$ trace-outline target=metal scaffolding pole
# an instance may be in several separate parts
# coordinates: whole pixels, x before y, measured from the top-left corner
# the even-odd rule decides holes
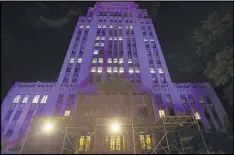
[[[167,132],[165,125],[164,123],[164,131],[167,145],[169,155],[170,153],[170,149],[168,141]]]
[[[131,120],[132,130],[133,144],[133,154],[136,154],[135,139],[135,136],[134,131],[135,133],[134,129],[133,120],[132,113],[132,109],[131,111]]]
[[[202,138],[202,144],[204,144],[206,152],[209,153],[206,144],[205,140],[201,132],[200,133],[199,125],[197,129],[194,125],[198,125],[198,123],[196,119],[192,115],[189,115],[185,116],[167,116],[157,121],[155,125],[154,132],[159,136],[155,138],[157,138],[161,137],[159,141],[156,141],[157,143],[153,150],[151,154],[158,153],[159,153],[161,149],[167,148],[168,150],[169,151],[164,150],[165,152],[169,154],[177,152],[180,153],[186,154],[185,150],[190,151],[188,150],[192,151],[192,147],[187,147],[185,148],[183,142],[182,143],[181,131],[183,134],[184,139],[185,137],[185,142],[188,142],[188,138],[190,141],[192,137],[196,136],[196,132],[197,133],[201,134]],[[163,128],[163,131],[164,135],[162,136],[158,133],[160,133]],[[162,143],[165,144],[166,142],[166,146],[159,147]],[[173,132],[177,133],[176,135],[172,134],[168,134]],[[199,129],[199,131],[196,130]],[[162,141],[165,140],[165,142]]]

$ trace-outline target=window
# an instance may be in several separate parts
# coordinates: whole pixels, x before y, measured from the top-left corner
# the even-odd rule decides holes
[[[78,58],[78,61],[76,62],[81,63],[82,62],[82,58]]]
[[[89,24],[88,26],[87,24],[86,28],[90,28]]]
[[[103,25],[102,28],[106,28],[106,25]]]
[[[196,111],[194,111],[194,115],[196,120],[200,120],[201,119],[200,114]]]
[[[46,103],[47,99],[48,99],[48,95],[44,95],[41,100],[40,103]]]
[[[107,67],[107,72],[110,73],[112,72],[112,68],[111,67]]]
[[[128,63],[132,63],[132,59],[128,59]]]
[[[96,49],[92,52],[96,55],[98,54],[98,50]]]
[[[172,102],[171,103],[171,98],[169,94],[167,95],[166,96],[166,103],[171,104]]]
[[[142,107],[138,109],[139,111],[139,116],[142,118],[144,118],[148,116],[147,110],[146,107]]]
[[[13,112],[12,109],[10,112],[9,110],[6,116],[5,115],[4,121],[8,121],[10,118]]]
[[[111,136],[110,141],[110,151],[114,151],[115,149],[115,140],[113,136]]]
[[[16,111],[15,115],[14,116],[13,121],[17,121],[19,118],[22,112],[23,111]]]
[[[165,117],[165,111],[163,110],[159,110],[159,114],[160,118]]]
[[[119,68],[119,73],[124,73],[124,68],[122,67]]]
[[[198,96],[200,104],[204,104],[205,103],[204,100],[203,96],[199,96],[199,98]]]
[[[175,116],[175,112],[173,107],[169,107],[168,110],[170,116]]]
[[[212,104],[212,102],[210,98],[208,97],[210,96],[206,96],[206,100],[207,104]]]
[[[26,116],[25,121],[29,121],[32,117],[33,115],[33,111],[28,111],[27,115]]]
[[[128,27],[131,29],[133,29],[133,26],[131,25]]]
[[[108,58],[108,63],[112,63],[112,59],[110,58]]]
[[[140,145],[142,150],[151,150],[152,149],[151,144],[151,140],[150,135],[144,135],[140,134],[139,136],[140,140]]]
[[[71,72],[71,68],[69,66],[66,71],[69,72]]]
[[[70,63],[74,63],[74,58],[70,58]]]
[[[79,28],[83,28],[83,24],[82,26],[81,24]]]
[[[115,135],[117,136],[111,135],[112,136],[106,135],[105,140],[105,144],[104,142],[105,146],[105,150],[116,151],[124,151],[125,149],[125,139],[123,135]]]
[[[155,72],[154,68],[150,68],[151,73],[155,73]]]
[[[116,63],[118,63],[118,59],[116,58],[114,58],[113,62]]]
[[[64,116],[70,116],[70,110],[66,110],[64,114]]]
[[[148,150],[151,150],[151,140],[150,135],[146,135],[146,147],[147,145],[146,149]]]
[[[102,67],[98,67],[98,68],[97,72],[100,73],[102,72]]]
[[[32,103],[38,103],[38,102],[40,95],[36,95],[33,99]]]
[[[97,58],[93,58],[92,63],[97,63]]]
[[[133,72],[133,68],[129,68],[129,73],[132,74]]]
[[[110,25],[109,28],[113,28],[113,25]]]
[[[148,41],[148,39],[144,39],[144,41]]]
[[[103,36],[102,35],[101,40],[105,40],[105,36]],[[104,44],[104,43],[103,42],[103,44]]]
[[[109,40],[112,40],[112,37],[109,37]]]
[[[21,95],[18,95],[14,98],[13,103],[18,103],[20,99]]]
[[[120,151],[120,136],[116,136],[116,151]]]
[[[114,40],[117,40],[117,37],[114,37]]]
[[[13,130],[9,129],[6,134],[5,137],[6,139],[10,138],[13,132]]]
[[[100,40],[100,36],[98,36],[97,35],[96,40]]]
[[[123,38],[121,37],[119,37],[119,40],[123,40]]]
[[[103,58],[99,58],[99,63],[103,63]]]
[[[123,62],[123,58],[120,58],[119,61],[120,64],[124,63]]]
[[[135,68],[135,73],[140,73],[139,68]]]
[[[95,43],[95,47],[99,46],[99,43]]]
[[[182,104],[186,104],[187,102],[185,95],[181,95],[181,100]]]
[[[101,25],[98,25],[98,28],[101,28]]]
[[[89,151],[90,147],[90,143],[91,137],[89,136],[81,136],[79,140],[79,150],[82,151]]]
[[[92,67],[91,70],[91,72],[96,72],[96,67]]]
[[[158,68],[158,71],[161,75],[163,72],[162,68]]]
[[[104,45],[104,43],[100,43],[102,44],[99,46],[103,47]]]
[[[27,101],[29,97],[29,95],[25,95],[23,99],[22,103],[27,103]]]
[[[118,68],[116,67],[114,67],[113,70],[113,72],[116,72],[114,73],[118,72]]]
[[[188,99],[190,104],[195,104],[195,103],[194,99],[192,95],[188,95]]]

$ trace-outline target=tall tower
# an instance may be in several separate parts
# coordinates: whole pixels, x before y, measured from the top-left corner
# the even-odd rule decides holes
[[[199,122],[200,126],[205,130],[223,129],[226,113],[220,101],[212,87],[207,83],[172,83],[166,64],[152,21],[148,16],[147,10],[141,9],[133,2],[97,2],[94,8],[89,8],[87,15],[79,18],[70,43],[57,81],[49,83],[43,82],[16,82],[9,91],[2,104],[1,121],[1,129],[2,153],[19,153],[21,146],[28,146],[32,143],[36,150],[40,147],[29,138],[25,138],[32,133],[32,138],[41,133],[28,130],[36,123],[31,123],[37,118],[50,117],[69,118],[79,125],[83,124],[91,128],[82,131],[76,136],[72,135],[73,141],[75,146],[69,147],[78,151],[70,150],[70,152],[97,153],[117,153],[149,153],[161,142],[151,131],[156,122],[160,122],[164,117],[169,116],[169,121],[180,121],[184,119],[188,119],[180,123],[190,121]],[[116,118],[126,117],[125,128],[120,135],[111,135],[107,134],[107,129],[103,127],[96,131],[97,121],[100,118],[106,118],[103,120],[112,120]],[[63,151],[66,149],[58,150],[63,145],[55,147],[56,153],[69,153]],[[128,79],[123,82],[112,84],[119,79]],[[110,88],[109,82],[115,89],[111,90],[106,89],[101,90],[100,88]],[[163,144],[167,144],[168,151],[170,151],[168,142],[162,141]],[[66,137],[60,140],[55,140],[59,142],[65,142]],[[98,136],[98,137],[93,139],[91,132]],[[99,151],[93,152],[93,147]],[[84,143],[85,139],[89,143]],[[40,129],[36,127],[32,129]],[[96,139],[101,141],[96,142]]]
[[[152,21],[148,16],[147,10],[138,8],[136,4],[132,2],[97,2],[94,8],[89,8],[88,12],[86,17],[80,17],[78,21],[59,76],[58,81],[60,83],[71,85],[72,84],[80,84],[85,81],[94,84],[103,82],[111,78],[116,78],[125,77],[133,84],[141,84],[150,89],[162,86],[168,87],[168,84],[171,84],[171,80],[160,46]]]

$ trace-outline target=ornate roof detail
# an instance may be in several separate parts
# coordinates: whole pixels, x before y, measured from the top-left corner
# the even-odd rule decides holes
[[[105,82],[101,84],[99,88],[101,92],[102,91],[106,93],[114,93],[127,92],[129,91],[136,92],[136,91],[134,87],[128,80],[124,78],[119,78],[121,79],[112,79]]]

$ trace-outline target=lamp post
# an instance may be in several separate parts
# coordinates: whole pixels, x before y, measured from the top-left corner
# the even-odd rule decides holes
[[[42,133],[44,136],[46,140],[45,147],[45,154],[48,154],[47,150],[48,152],[48,145],[49,141],[48,143],[50,137],[48,136],[50,135],[53,130],[54,132],[54,125],[50,122],[46,122],[42,127]]]

